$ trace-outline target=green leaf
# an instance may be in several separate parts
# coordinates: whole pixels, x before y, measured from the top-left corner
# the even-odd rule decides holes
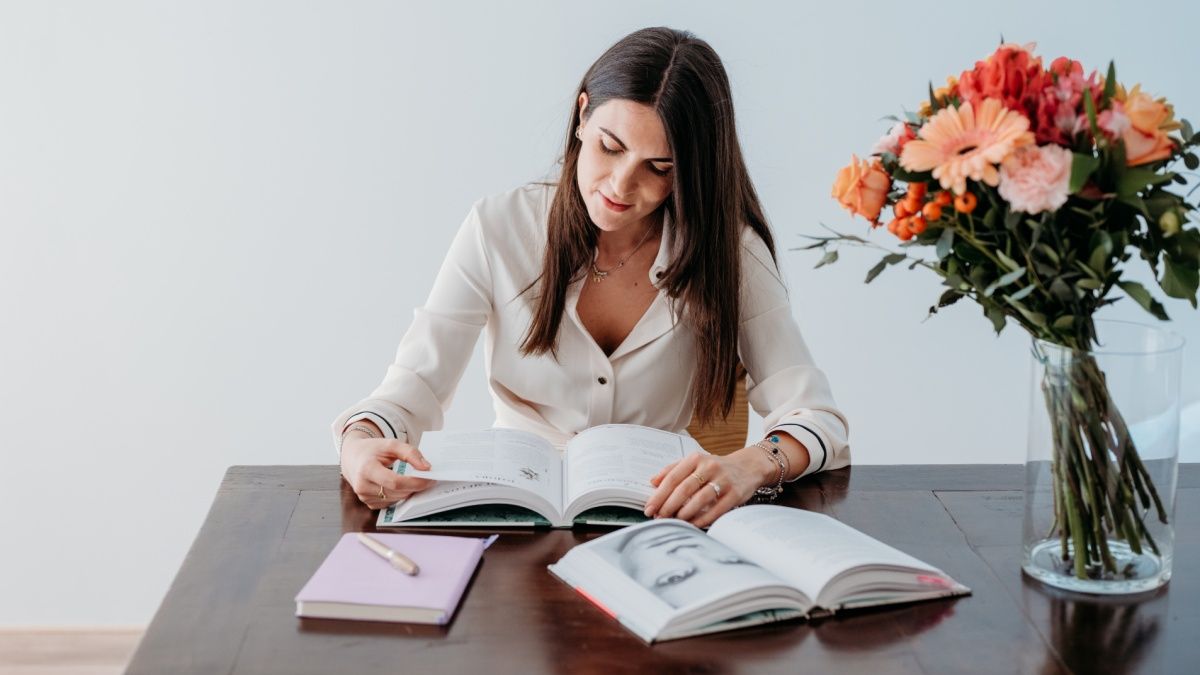
[[[1077,288],[1089,290],[1097,290],[1103,287],[1103,283],[1098,280],[1090,278],[1082,278],[1074,283]]]
[[[1001,263],[1005,265],[1007,269],[1014,270],[1020,267],[1018,263],[1009,257],[1001,250],[997,249],[996,252],[998,258],[1000,259]]]
[[[825,254],[814,267],[814,269],[819,268],[827,264],[835,263],[838,259],[838,252],[835,250],[828,250]]]
[[[1181,129],[1182,138],[1187,142],[1194,142],[1198,140],[1192,126],[1189,121],[1185,119],[1180,119]]]
[[[1060,264],[1060,258],[1057,252],[1049,244],[1043,243],[1039,243],[1036,248],[1040,251],[1056,265]]]
[[[1094,138],[1098,139],[1102,138],[1097,122],[1096,110],[1092,99],[1090,87],[1085,87],[1083,97],[1086,112],[1090,130]]]
[[[1163,305],[1158,301],[1152,297],[1148,290],[1140,283],[1133,281],[1121,281],[1118,285],[1122,288],[1129,297],[1133,299],[1148,312],[1161,320],[1170,320]]]
[[[954,237],[954,232],[953,228],[947,227],[943,231],[936,245],[936,255],[939,260],[945,259],[949,255],[952,248]]]
[[[1186,167],[1191,170],[1196,170],[1200,165],[1200,159],[1194,153],[1187,153],[1183,155],[1184,162]]]
[[[1018,300],[1014,300],[1006,297],[1006,301],[1012,306],[1028,321],[1037,327],[1042,328],[1047,328],[1046,317],[1040,313],[1031,311],[1027,308]]]
[[[898,263],[906,259],[908,257],[904,254],[900,253],[892,253],[887,255],[883,258],[883,262],[890,265]]]
[[[1171,173],[1162,174],[1151,169],[1132,167],[1123,171],[1116,181],[1116,192],[1119,197],[1134,197],[1139,192],[1150,186],[1171,181]]]
[[[1100,166],[1100,159],[1090,154],[1074,153],[1072,162],[1071,175],[1069,186],[1069,193],[1073,194],[1079,191],[1093,172]]]
[[[933,86],[930,80],[928,87],[929,105],[930,103],[931,114],[936,113],[939,109],[939,105],[935,95]]]
[[[1073,331],[1075,317],[1069,314],[1058,317],[1053,323],[1052,326],[1055,330],[1062,332]]]
[[[869,270],[863,283],[869,283],[875,279],[888,265],[887,260],[881,260]]]
[[[1171,297],[1189,300],[1193,307],[1197,306],[1196,292],[1200,282],[1200,272],[1194,267],[1190,267],[1174,262],[1170,256],[1164,256],[1163,261],[1165,263],[1163,277],[1159,282],[1161,287],[1166,294]]]
[[[1033,292],[1036,288],[1036,285],[1030,284],[1010,296],[1009,297],[1013,300],[1022,300]]]
[[[1088,265],[1099,274],[1104,274],[1108,266],[1107,263],[1113,247],[1111,236],[1103,230],[1097,230],[1093,236],[1094,247],[1091,253]]]
[[[985,315],[992,321],[995,332],[999,335],[1005,326],[1006,320],[1006,316],[1003,310],[998,305],[991,305],[985,308]]]
[[[1011,284],[1025,275],[1026,270],[1023,266],[1018,269],[1003,275],[987,287],[984,291],[984,297],[991,297],[995,290]]]
[[[953,304],[965,296],[963,294],[953,289],[951,289],[944,292],[940,297],[938,301],[937,307],[940,308],[946,307]]]
[[[1103,93],[1104,102],[1110,101],[1115,94],[1117,81],[1114,62],[1110,60],[1109,66],[1107,72],[1105,85]]]

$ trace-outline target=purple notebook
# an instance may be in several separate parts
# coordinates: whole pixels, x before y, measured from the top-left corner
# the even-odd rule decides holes
[[[297,616],[307,617],[424,623],[444,625],[449,622],[490,539],[419,534],[371,534],[381,543],[411,558],[420,567],[417,576],[405,575],[358,540],[355,531],[344,534],[317,570],[295,597]]]

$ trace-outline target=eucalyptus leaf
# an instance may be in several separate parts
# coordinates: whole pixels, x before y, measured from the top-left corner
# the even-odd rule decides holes
[[[984,292],[985,297],[989,297],[999,288],[1009,285],[1024,276],[1026,272],[1025,267],[1021,267],[1000,277],[986,288]]]
[[[998,248],[995,252],[1000,260],[1008,270],[1016,270],[1020,265],[1000,250]]]
[[[1030,284],[1010,296],[1014,300],[1022,300],[1036,290],[1036,285]]]
[[[1059,317],[1053,322],[1052,327],[1056,330],[1062,332],[1073,331],[1075,316],[1067,314]]]
[[[1097,290],[1103,287],[1103,283],[1096,279],[1090,278],[1083,278],[1074,283],[1077,288],[1089,290]]]
[[[814,267],[814,269],[819,268],[827,264],[835,263],[838,259],[838,254],[837,250],[828,250],[825,254]]]
[[[1049,245],[1045,243],[1039,243],[1036,248],[1055,264],[1059,264],[1060,260],[1058,253]]]
[[[936,255],[939,260],[945,259],[949,255],[952,248],[954,237],[954,228],[947,227],[943,231],[936,244]]]
[[[869,270],[863,283],[869,283],[875,279],[889,264],[885,260],[881,260]]]
[[[887,255],[882,259],[885,263],[890,265],[898,263],[906,259],[908,257],[904,254],[900,253],[892,253]]]

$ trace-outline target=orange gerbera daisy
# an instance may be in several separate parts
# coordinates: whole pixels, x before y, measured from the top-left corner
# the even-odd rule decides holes
[[[996,186],[1000,180],[996,165],[1018,147],[1034,143],[1034,134],[1029,131],[1029,120],[1020,113],[1004,108],[999,99],[985,98],[976,111],[968,101],[958,108],[948,107],[937,112],[918,132],[918,138],[908,142],[904,147],[899,160],[904,169],[915,172],[932,170],[933,177],[938,180],[943,188],[959,194],[965,193],[967,178]]]

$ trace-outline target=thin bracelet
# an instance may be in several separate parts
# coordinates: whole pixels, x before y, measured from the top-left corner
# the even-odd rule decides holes
[[[775,485],[770,487],[763,486],[756,489],[755,495],[765,501],[774,501],[782,492],[782,486],[785,469],[786,456],[778,447],[778,436],[773,435],[769,438],[773,444],[768,446],[766,440],[757,442],[753,446],[763,449],[778,466],[779,474]]]
[[[381,435],[376,435],[373,429],[365,425],[355,423],[343,431],[339,441],[338,448],[339,453],[348,433],[352,431],[359,430],[364,432],[371,438],[381,438]]]

